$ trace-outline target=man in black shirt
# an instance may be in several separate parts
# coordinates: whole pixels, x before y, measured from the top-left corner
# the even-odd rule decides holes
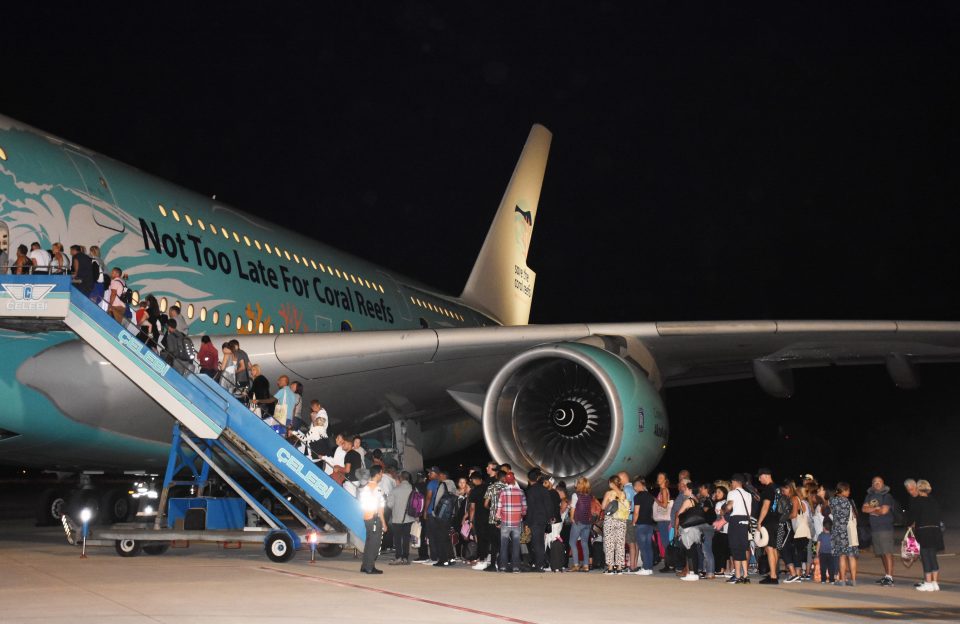
[[[768,573],[767,577],[758,582],[762,584],[778,584],[778,553],[776,546],[777,525],[779,524],[779,490],[774,484],[771,469],[762,467],[758,472],[757,476],[761,487],[759,488],[761,505],[758,520],[759,524],[766,529],[769,537],[768,544],[764,549],[766,554],[766,565],[762,565],[763,557],[758,556],[758,570],[761,574]]]
[[[531,541],[530,545],[533,553],[533,564],[535,569],[542,570],[548,566],[545,555],[545,540],[546,526],[552,519],[551,515],[552,503],[551,497],[542,484],[543,474],[539,469],[532,469],[528,474],[529,485],[526,491],[527,510],[525,520],[531,531]]]
[[[632,502],[634,506],[633,514],[634,526],[627,529],[635,531],[636,539],[640,553],[640,563],[637,575],[651,575],[653,571],[653,546],[652,542],[653,534],[656,528],[656,523],[653,518],[653,511],[654,497],[647,489],[645,480],[641,477],[637,477],[634,481],[634,489],[636,493]]]
[[[353,448],[353,444],[351,440],[344,439],[340,447],[346,452],[344,459],[344,470],[348,481],[357,481],[356,471],[362,467],[360,454]]]
[[[476,537],[478,548],[477,558],[478,562],[483,562],[489,554],[489,543],[487,527],[489,523],[489,510],[484,506],[483,501],[486,488],[484,484],[484,475],[480,472],[475,472],[470,475],[471,490],[467,502],[467,516],[471,529]]]
[[[70,248],[70,253],[73,258],[72,265],[72,277],[77,283],[77,288],[85,295],[90,296],[93,288],[95,277],[94,279],[93,263],[90,257],[84,253],[79,245],[72,245]]]

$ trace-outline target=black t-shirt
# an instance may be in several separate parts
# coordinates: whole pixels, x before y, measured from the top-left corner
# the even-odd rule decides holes
[[[252,396],[258,400],[263,400],[271,397],[270,390],[270,384],[267,378],[262,374],[253,379],[251,390]],[[265,415],[272,415],[274,404],[272,403],[265,403],[261,405],[261,409],[265,412]]]
[[[356,481],[356,471],[362,467],[360,454],[355,450],[351,450],[346,453],[344,460],[344,465],[350,464],[350,470],[347,474],[347,480]]]
[[[81,251],[74,256],[74,260],[77,264],[77,279],[79,280],[78,289],[88,296],[92,290],[95,279],[92,259]]]
[[[560,513],[561,501],[560,494],[554,489],[550,489],[549,493],[551,497],[551,519],[554,521],[559,521],[560,517]]]
[[[761,485],[759,490],[760,496],[761,510],[765,501],[769,501],[769,507],[763,522],[764,525],[772,524],[775,525],[779,522],[780,511],[774,509],[774,504],[777,498],[778,489],[773,483],[765,485]]]
[[[655,500],[652,494],[648,491],[644,490],[639,492],[635,495],[633,503],[635,507],[639,507],[635,516],[636,524],[641,525],[654,525],[656,524],[653,518],[653,505]]]
[[[483,485],[471,488],[468,500],[468,505],[472,502],[475,506],[474,524],[479,524],[488,522],[489,516],[489,509],[484,507],[484,495],[486,491],[486,487]]]

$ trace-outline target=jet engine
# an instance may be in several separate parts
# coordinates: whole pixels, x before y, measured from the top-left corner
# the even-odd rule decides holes
[[[631,475],[646,474],[657,464],[666,447],[668,432],[667,415],[660,395],[640,368],[618,356],[595,346],[577,343],[559,343],[533,348],[514,357],[495,376],[485,396],[482,419],[485,442],[495,461],[511,464],[519,480],[524,481],[528,470],[537,467],[572,486],[575,478],[586,477],[596,489],[603,485],[609,476],[623,470]]]

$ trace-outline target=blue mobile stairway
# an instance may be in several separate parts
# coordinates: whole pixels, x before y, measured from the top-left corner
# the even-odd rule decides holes
[[[268,556],[277,561],[286,561],[307,537],[322,544],[349,544],[362,551],[365,538],[365,528],[359,503],[350,493],[207,375],[179,370],[138,339],[135,327],[120,324],[72,285],[69,276],[25,275],[4,275],[0,280],[0,325],[25,331],[72,330],[177,419],[164,486],[164,496],[178,469],[189,466],[199,484],[212,468],[269,527],[264,540]],[[303,526],[299,530],[287,526],[262,502],[245,490],[232,476],[238,467],[244,470]],[[149,541],[178,539],[177,533],[164,532],[158,516],[156,530],[161,532],[140,538]],[[187,455],[205,462],[200,475],[191,465]],[[302,502],[312,513],[305,513],[288,499],[287,493]],[[194,454],[184,454],[181,443],[190,448]],[[103,539],[114,534],[103,530],[98,534]],[[159,501],[162,513],[167,501]]]

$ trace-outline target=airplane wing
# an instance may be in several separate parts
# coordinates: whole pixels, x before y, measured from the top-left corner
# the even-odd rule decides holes
[[[756,377],[763,388],[778,397],[792,394],[792,369],[840,365],[884,364],[897,386],[909,388],[916,385],[913,364],[960,361],[960,323],[925,321],[712,321],[609,324],[536,325],[457,329],[434,329],[310,335],[280,335],[254,338],[258,342],[270,340],[258,350],[275,352],[278,363],[302,379],[364,383],[365,379],[384,377],[443,386],[465,409],[471,402],[468,395],[476,395],[505,361],[525,350],[542,345],[570,342],[590,343],[626,359],[644,370],[656,387],[670,387]]]

